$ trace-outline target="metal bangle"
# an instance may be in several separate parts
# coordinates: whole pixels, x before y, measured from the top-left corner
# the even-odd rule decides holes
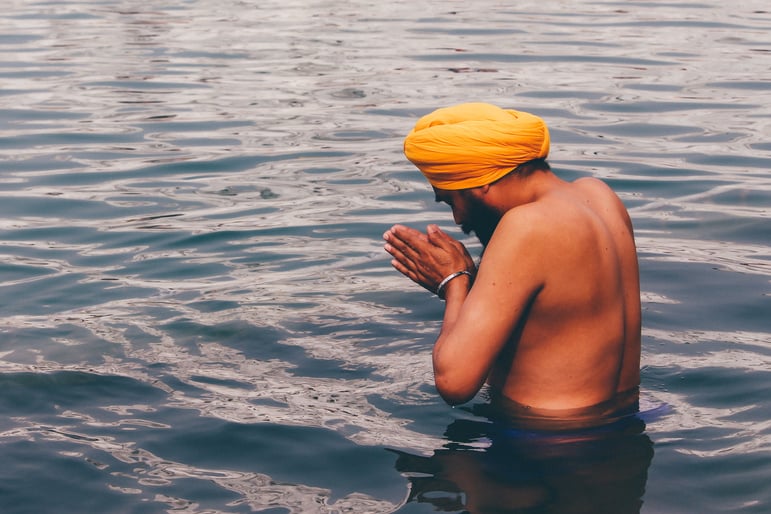
[[[444,278],[438,285],[436,289],[436,295],[442,298],[442,292],[444,288],[449,282],[455,278],[464,274],[471,277],[471,272],[464,270],[463,270],[452,273]]]

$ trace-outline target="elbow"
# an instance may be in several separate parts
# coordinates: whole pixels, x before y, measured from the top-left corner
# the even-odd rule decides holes
[[[453,379],[448,377],[435,374],[435,382],[436,388],[439,394],[446,403],[453,406],[468,402],[474,397],[481,387],[481,384],[469,384],[465,383],[461,380]]]
[[[439,340],[434,347],[433,356],[433,366],[435,386],[438,392],[445,402],[453,406],[468,402],[479,392],[487,377],[489,366],[484,360],[470,356],[465,352],[454,352],[442,351]]]

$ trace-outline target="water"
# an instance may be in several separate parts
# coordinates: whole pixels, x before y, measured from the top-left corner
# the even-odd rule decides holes
[[[4,513],[458,512],[500,501],[512,512],[766,513],[771,509],[771,336],[771,222],[771,13],[765,1],[724,2],[438,2],[170,0],[6,1],[0,19],[0,372],[0,507]],[[427,185],[401,154],[401,141],[418,116],[437,107],[472,99],[536,112],[552,126],[552,166],[565,178],[593,175],[610,182],[631,210],[640,254],[644,310],[643,407],[652,411],[645,423],[588,439],[548,440],[505,436],[475,411],[485,400],[452,410],[433,390],[429,357],[442,305],[391,270],[379,237],[392,222],[437,223],[456,234],[448,211],[435,203]]]

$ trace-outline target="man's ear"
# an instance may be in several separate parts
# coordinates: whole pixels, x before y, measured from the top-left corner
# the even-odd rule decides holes
[[[461,197],[466,198],[473,198],[479,200],[483,198],[488,193],[490,189],[490,185],[484,185],[471,188],[457,190]]]
[[[486,195],[487,195],[490,190],[490,186],[491,185],[487,184],[486,185],[480,186],[473,188],[470,190],[473,196],[480,198]]]

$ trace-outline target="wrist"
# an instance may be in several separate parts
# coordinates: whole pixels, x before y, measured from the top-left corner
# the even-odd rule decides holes
[[[466,270],[461,270],[447,275],[438,285],[435,292],[441,299],[445,299],[449,290],[458,290],[458,287],[463,286],[467,292],[468,291],[472,276],[470,272]]]
[[[472,281],[470,277],[464,275],[452,281],[452,285],[448,285],[445,289],[443,298],[445,302],[452,301],[457,298],[462,301],[467,295],[470,289],[471,289]]]

